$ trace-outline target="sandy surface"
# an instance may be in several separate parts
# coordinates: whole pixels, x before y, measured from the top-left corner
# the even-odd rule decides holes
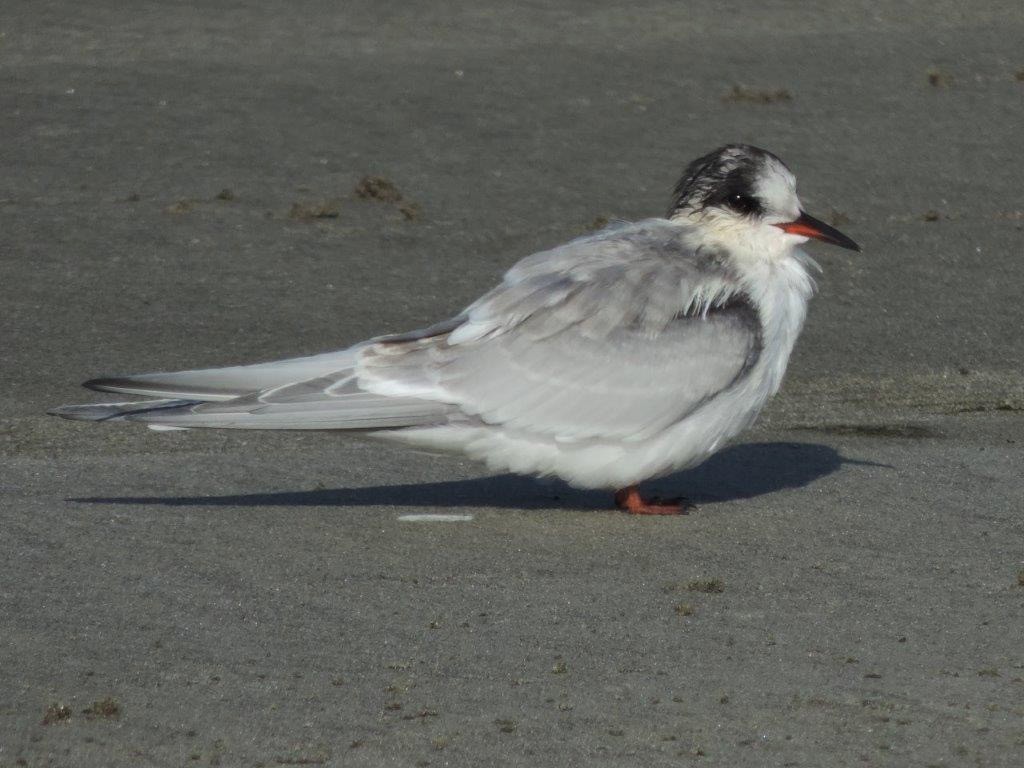
[[[322,2],[194,9],[167,3],[7,3],[0,17],[0,461],[0,766],[342,765],[347,766],[1018,766],[1024,764],[1024,302],[1024,209],[1020,158],[1024,153],[1024,12],[1018,3],[938,3],[759,4],[563,4],[559,10],[480,2],[423,10]],[[588,230],[597,218],[658,215],[682,166],[694,156],[736,139],[773,149],[797,172],[805,205],[863,243],[863,254],[814,247],[825,273],[783,391],[755,430],[698,470],[651,484],[654,491],[687,494],[700,508],[684,519],[633,519],[609,510],[606,497],[513,477],[488,477],[477,465],[324,435],[174,433],[74,424],[42,416],[48,406],[89,399],[76,383],[96,375],[251,361],[339,347],[375,333],[422,326],[462,307],[521,256]],[[365,174],[387,177],[403,194],[398,203],[363,199],[353,190]],[[467,521],[408,520],[418,514],[465,514]]]

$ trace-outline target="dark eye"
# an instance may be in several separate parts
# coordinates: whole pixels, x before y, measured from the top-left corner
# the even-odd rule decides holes
[[[741,193],[733,193],[726,198],[724,202],[726,207],[738,213],[745,214],[751,214],[757,212],[760,207],[758,201],[754,198],[748,195]]]

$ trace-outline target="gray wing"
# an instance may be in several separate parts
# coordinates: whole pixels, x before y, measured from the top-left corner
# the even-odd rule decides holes
[[[444,400],[483,422],[572,441],[595,437],[641,439],[669,426],[739,380],[756,360],[760,350],[760,325],[756,312],[729,274],[712,259],[703,260],[679,240],[678,230],[634,227],[571,243],[555,251],[528,258],[509,272],[503,284],[467,309],[464,322],[447,335],[424,340],[380,341],[363,352],[358,367],[360,385],[369,390]]]
[[[756,360],[760,347],[759,318],[727,271],[688,247],[677,226],[655,220],[599,233],[523,260],[507,273],[503,283],[451,320],[420,332],[380,338],[352,348],[342,358],[346,364],[306,380],[282,383],[221,402],[202,402],[126,415],[128,419],[176,426],[305,429],[384,429],[449,423],[453,420],[478,421],[570,441],[595,437],[640,439],[677,421],[710,398],[733,385]]]

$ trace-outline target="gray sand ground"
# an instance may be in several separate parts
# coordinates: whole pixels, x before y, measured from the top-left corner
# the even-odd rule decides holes
[[[372,2],[272,4],[9,3],[0,10],[0,454],[0,766],[576,766],[1019,766],[1024,764],[1024,334],[1021,161],[1024,150],[1024,12],[1019,3],[810,4],[562,4],[559,10],[478,1],[416,10]],[[633,519],[610,510],[603,495],[487,473],[472,463],[316,434],[157,433],[56,421],[45,408],[90,397],[75,385],[94,375],[250,361],[338,347],[374,333],[422,326],[462,307],[520,256],[586,231],[597,218],[659,214],[681,166],[693,156],[735,139],[772,148],[798,173],[805,204],[864,244],[862,255],[815,246],[825,274],[783,391],[756,429],[697,471],[652,483],[652,491],[687,493],[701,507],[684,519]],[[352,190],[365,173],[388,177],[403,193],[403,204],[361,200]],[[400,514],[469,513],[470,522],[404,523]]]

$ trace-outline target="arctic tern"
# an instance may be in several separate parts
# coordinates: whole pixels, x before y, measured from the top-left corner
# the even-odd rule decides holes
[[[793,174],[777,156],[751,145],[726,145],[690,163],[676,187],[667,217],[614,225],[522,259],[506,273],[501,283],[454,317],[416,332],[380,336],[336,352],[244,366],[102,378],[84,382],[92,390],[152,397],[138,402],[62,406],[51,413],[76,420],[141,422],[157,429],[198,428],[352,430],[426,449],[460,452],[486,463],[492,470],[561,478],[576,487],[612,489],[618,507],[633,514],[679,514],[681,502],[644,499],[637,488],[639,482],[698,464],[751,424],[780,385],[815,285],[809,270],[817,266],[798,246],[811,238],[858,251],[855,241],[802,211]]]

